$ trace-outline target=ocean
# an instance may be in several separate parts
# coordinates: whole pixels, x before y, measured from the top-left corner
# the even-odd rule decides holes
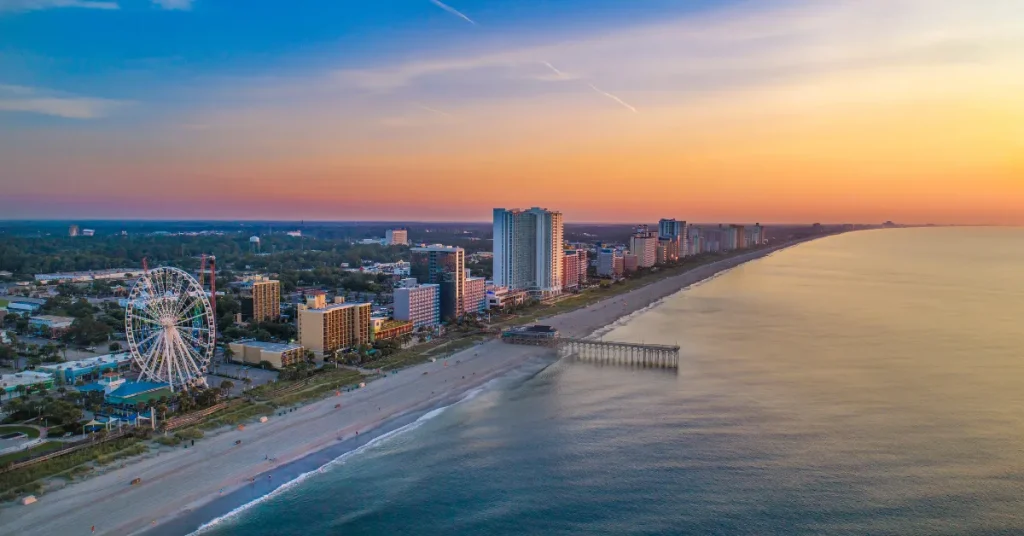
[[[744,265],[671,297],[606,329],[605,339],[681,345],[679,373],[565,361],[534,364],[397,430],[202,528],[208,535],[559,534],[645,535],[650,534],[1024,534],[1024,229],[922,228],[855,232],[805,243]]]

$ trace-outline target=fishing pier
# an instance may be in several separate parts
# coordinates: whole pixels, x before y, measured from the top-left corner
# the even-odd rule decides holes
[[[560,337],[557,331],[547,326],[531,326],[502,333],[502,340],[507,343],[550,347],[556,349],[560,357],[574,357],[581,360],[599,363],[655,368],[679,369],[679,346],[660,345],[598,340],[566,338]]]

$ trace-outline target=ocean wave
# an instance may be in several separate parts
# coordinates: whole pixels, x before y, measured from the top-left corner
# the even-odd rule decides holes
[[[439,416],[452,407],[475,398],[495,386],[500,378],[495,378],[465,393],[457,402],[428,411],[413,422],[378,436],[361,446],[345,453],[316,469],[306,472],[274,489],[269,493],[240,506],[202,525],[187,536],[196,536],[210,531],[229,521],[234,520],[247,511],[274,498],[299,485],[311,477],[324,473],[334,467],[344,463],[347,459],[382,443],[396,436],[415,430],[430,420]]]

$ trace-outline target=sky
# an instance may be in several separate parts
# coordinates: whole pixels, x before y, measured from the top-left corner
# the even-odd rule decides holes
[[[563,212],[567,222],[636,222],[671,217],[692,221],[1024,224],[1024,7],[1019,0],[412,0],[0,0],[0,219],[487,220],[493,207],[545,207]]]

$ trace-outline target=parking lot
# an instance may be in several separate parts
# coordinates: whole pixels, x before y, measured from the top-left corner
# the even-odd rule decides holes
[[[275,371],[270,371],[243,365],[226,363],[218,363],[215,368],[211,365],[210,370],[225,376],[218,376],[210,374],[207,375],[207,383],[211,386],[218,386],[223,380],[229,380],[236,386],[231,390],[235,394],[240,393],[245,386],[244,378],[248,378],[251,380],[250,387],[254,387],[268,383],[277,379],[278,373]]]

